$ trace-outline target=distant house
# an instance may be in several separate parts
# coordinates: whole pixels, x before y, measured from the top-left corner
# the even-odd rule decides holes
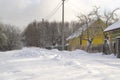
[[[112,51],[118,55],[116,56],[120,58],[120,21],[119,21],[117,22],[116,22],[113,24],[107,27],[104,31],[105,33],[109,33],[110,35],[110,39],[111,43]]]
[[[68,50],[83,49],[85,50],[89,44],[88,41],[88,39],[93,39],[92,44],[92,48],[96,48],[99,47],[104,44],[104,35],[103,31],[106,27],[105,28],[105,24],[101,19],[97,19],[97,20],[92,21],[89,23],[82,26],[75,32],[67,38],[68,43],[69,45],[68,46]]]

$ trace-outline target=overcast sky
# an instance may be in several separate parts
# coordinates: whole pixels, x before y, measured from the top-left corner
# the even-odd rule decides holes
[[[7,24],[12,24],[17,26],[21,26],[21,27],[25,26],[29,23],[35,20],[40,21],[41,19],[46,17],[57,5],[61,0],[0,0],[0,21]],[[120,7],[120,0],[66,0],[65,7],[65,21],[72,21],[77,19],[76,16],[80,13],[86,13],[92,10],[93,8],[93,6],[100,6],[102,10],[112,10],[116,8]],[[48,20],[52,21],[57,20],[55,21],[60,21],[61,19],[61,10],[62,9],[58,10],[56,14],[52,17],[51,16]]]

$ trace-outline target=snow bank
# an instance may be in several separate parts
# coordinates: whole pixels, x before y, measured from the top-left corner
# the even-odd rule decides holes
[[[102,53],[91,54],[81,50],[69,51],[59,51],[55,49],[54,50],[50,50],[37,48],[31,47],[33,48],[23,48],[22,50],[18,50],[5,52],[1,52],[0,55],[0,80],[119,80],[120,78],[120,60],[116,58],[115,57],[114,55],[106,56],[107,55],[102,55]]]

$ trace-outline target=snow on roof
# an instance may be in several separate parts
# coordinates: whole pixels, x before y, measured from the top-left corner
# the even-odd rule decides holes
[[[113,30],[118,29],[120,28],[120,21],[116,22],[110,26],[109,26],[103,31],[105,32]]]
[[[81,26],[77,31],[76,31],[70,36],[65,40],[68,40],[78,37],[80,34],[81,36],[82,30]]]
[[[87,28],[87,24],[85,24],[81,26],[78,30],[73,33],[71,34],[73,35],[71,35],[66,39],[67,41],[71,39],[73,39],[81,35],[83,31],[85,31]],[[88,27],[90,27],[90,25],[94,23],[96,20],[93,20],[95,21],[90,21],[92,22],[88,23]]]
[[[117,36],[116,39],[120,39],[120,36]]]

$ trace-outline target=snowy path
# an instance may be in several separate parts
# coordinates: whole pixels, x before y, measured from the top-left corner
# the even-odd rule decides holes
[[[21,50],[20,50],[5,52],[1,52],[0,55],[0,80],[120,80],[120,59],[118,59],[111,55],[109,56],[107,56],[99,54],[89,54],[83,51],[79,50],[74,51],[70,52],[64,51],[61,52],[56,50],[48,50],[36,48],[25,48]]]

